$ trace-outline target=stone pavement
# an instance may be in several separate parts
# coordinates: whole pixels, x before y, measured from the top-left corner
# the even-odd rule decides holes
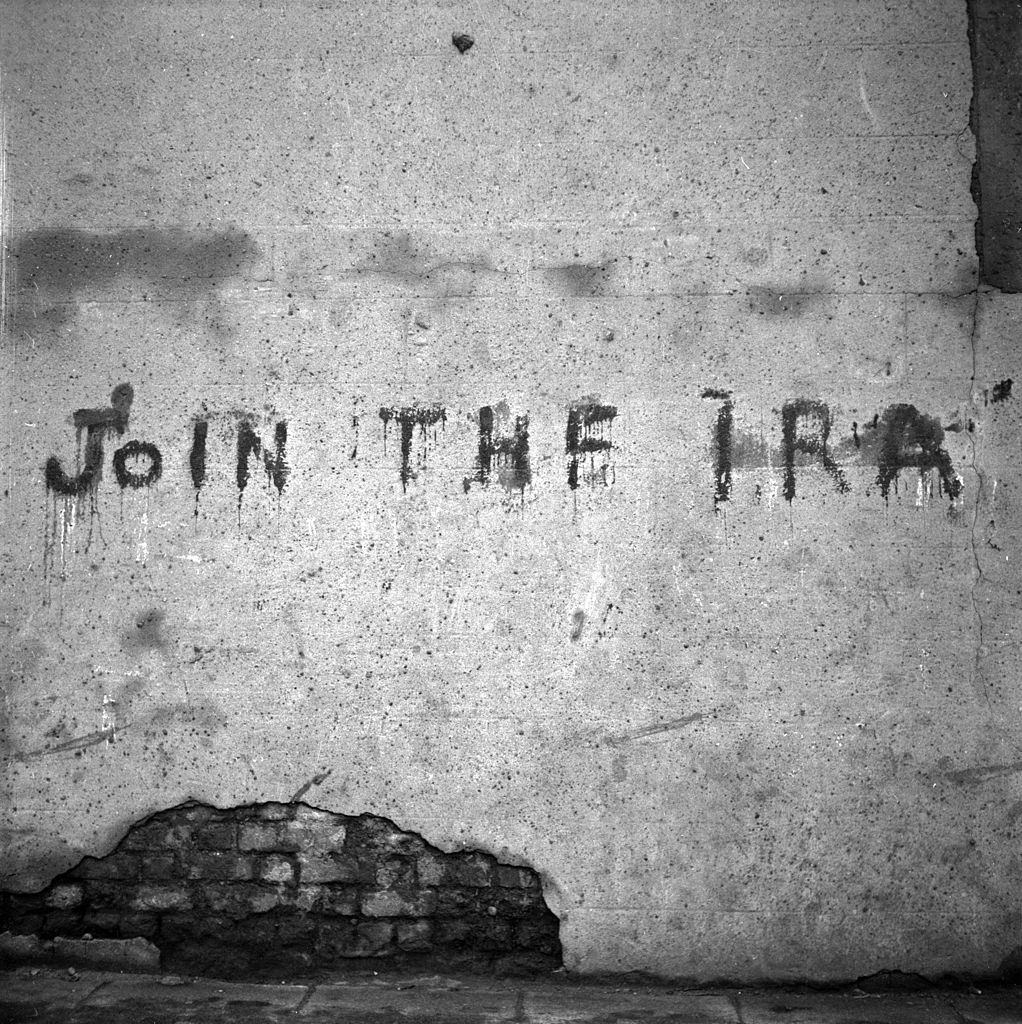
[[[295,1020],[316,1024],[377,1024],[431,1022],[454,1024],[625,1024],[651,1021],[660,1024],[986,1024],[1022,1024],[1022,989],[1002,987],[983,991],[939,989],[913,992],[868,992],[853,988],[835,993],[790,988],[693,990],[638,984],[441,976],[367,976],[326,983],[264,985],[213,980],[48,968],[22,968],[0,973],[0,1020],[6,1024],[187,1024],[272,1023]]]

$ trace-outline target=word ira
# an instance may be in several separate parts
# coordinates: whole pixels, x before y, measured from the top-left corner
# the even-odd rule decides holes
[[[952,500],[960,495],[963,486],[943,445],[944,429],[937,420],[906,404],[893,405],[861,428],[853,422],[853,447],[878,467],[876,482],[885,501],[901,470],[936,471],[942,489]],[[75,473],[69,474],[56,454],[45,461],[44,476],[47,489],[56,495],[78,498],[94,492],[101,477],[106,443],[126,432],[134,393],[130,383],[114,387],[109,407],[76,410],[73,416],[78,451]],[[783,495],[789,502],[796,496],[796,469],[814,464],[828,473],[839,493],[852,489],[830,443],[831,413],[825,402],[803,398],[787,402],[780,408],[781,444],[778,460],[783,472]],[[511,417],[503,405],[481,407],[478,412],[478,447],[473,472],[462,481],[466,493],[474,483],[486,486],[495,472],[505,488],[523,490],[531,481],[528,414]],[[607,484],[607,464],[597,471],[592,462],[600,452],[607,459],[615,447],[610,429],[618,413],[617,407],[584,398],[568,405],[564,448],[567,486],[574,491],[583,482]],[[252,458],[279,493],[283,493],[291,473],[287,461],[288,421],[276,421],[270,443],[261,439],[251,418],[239,417],[236,439],[236,480],[239,504],[249,480]],[[731,392],[710,387],[700,397],[719,402],[710,442],[714,467],[714,507],[731,500],[733,471],[750,463],[735,461],[734,403]],[[412,454],[415,431],[425,432],[447,422],[447,410],[441,405],[379,408],[385,439],[393,428],[399,443],[398,475],[404,489],[413,477]],[[122,489],[150,487],[161,479],[164,461],[161,451],[152,443],[132,439],[112,452],[115,480]],[[193,420],[188,466],[197,497],[206,480],[206,453],[209,419],[201,416]],[[353,418],[357,438],[358,417]]]

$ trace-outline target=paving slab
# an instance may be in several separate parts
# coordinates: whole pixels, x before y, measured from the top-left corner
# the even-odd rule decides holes
[[[1022,1024],[1022,988],[1012,991],[985,992],[972,994],[956,994],[952,997],[951,1002],[960,1016],[959,1024]]]
[[[5,1024],[274,1024],[299,1021],[309,1024],[568,1024],[850,1024],[1022,1024],[1022,990],[1002,990],[971,994],[942,991],[919,993],[816,993],[780,989],[695,991],[659,986],[595,984],[567,980],[555,982],[449,976],[398,976],[304,984],[250,984],[195,978],[39,968],[0,972],[0,1020]]]
[[[741,993],[737,998],[743,1024],[862,1024],[962,1024],[949,1000],[941,994],[919,993],[887,993],[879,994],[860,992],[838,993],[795,992],[780,990],[755,994]]]
[[[404,1021],[508,1021],[516,1019],[516,1009],[521,1003],[521,996],[511,987],[484,986],[437,977],[434,981],[414,983],[398,981],[366,985],[332,984],[317,986],[300,1009],[299,1018],[304,1021],[328,1022],[400,1019]]]
[[[563,986],[527,990],[521,1003],[522,1016],[515,1018],[541,1024],[573,1024],[577,1022],[619,1021],[666,1022],[673,1024],[739,1024],[740,1018],[731,999],[725,995],[697,993],[677,990]]]

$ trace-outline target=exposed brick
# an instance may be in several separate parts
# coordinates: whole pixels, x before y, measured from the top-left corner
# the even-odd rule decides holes
[[[252,822],[241,826],[239,831],[238,846],[241,851],[275,852],[296,852],[300,847],[300,843],[283,832],[283,826],[274,823]]]
[[[292,849],[310,852],[339,852],[343,849],[347,835],[347,830],[345,825],[336,821],[333,815],[327,815],[324,820],[304,818],[283,825],[283,835]]]
[[[15,921],[5,922],[5,925],[12,933],[21,935],[30,934],[38,934],[43,931],[44,917],[43,913],[27,913],[19,916]]]
[[[230,850],[236,846],[236,831],[233,824],[222,822],[214,822],[197,829],[195,833],[195,844],[197,848],[209,850]]]
[[[442,946],[459,945],[467,942],[471,939],[473,932],[473,927],[472,923],[462,918],[451,918],[436,921],[434,929],[435,942]]]
[[[157,932],[159,921],[158,914],[137,913],[120,916],[117,925],[117,934],[125,938],[136,937],[153,938]]]
[[[305,885],[276,890],[276,895],[281,906],[305,913],[310,912],[318,908],[321,899],[324,893],[328,891],[323,887],[316,885]]]
[[[295,880],[295,866],[287,858],[280,856],[268,856],[263,858],[258,873],[261,880],[266,882],[288,884],[293,884]]]
[[[193,845],[193,831],[188,824],[174,824],[159,820],[154,820],[145,825],[133,830],[124,841],[122,845],[125,849],[138,850],[144,849],[156,851],[184,848]]]
[[[491,859],[481,854],[462,854],[448,864],[451,880],[462,886],[479,887],[488,887],[493,885],[494,880]]]
[[[516,924],[514,933],[516,942],[519,947],[536,951],[551,955],[557,953],[559,946],[556,918],[548,922],[544,921],[526,920],[520,921]]]
[[[539,892],[540,886],[537,874],[529,869],[511,866],[497,865],[495,875],[495,881],[498,886],[509,888],[516,888]]]
[[[350,955],[365,957],[385,955],[394,940],[394,926],[392,922],[386,921],[372,921],[359,923],[356,928],[355,942]]]
[[[196,880],[233,881],[245,881],[254,877],[254,866],[252,858],[235,853],[218,851],[191,854],[186,864],[185,875],[188,879]]]
[[[192,899],[186,888],[178,886],[150,886],[140,886],[131,902],[133,908],[139,910],[177,910],[192,909]]]
[[[66,910],[80,906],[83,900],[84,891],[82,885],[70,884],[58,884],[51,887],[45,895],[44,902],[47,907]]]
[[[208,805],[198,804],[193,804],[183,807],[177,808],[167,814],[165,819],[178,823],[185,823],[195,826],[201,826],[213,819],[216,810]]]
[[[336,918],[331,920],[320,922],[315,942],[315,949],[318,956],[327,961],[350,955],[355,945],[355,932],[356,924],[354,919],[346,919]]]
[[[318,924],[314,919],[304,916],[294,915],[278,919],[274,923],[275,939],[278,947],[286,947],[292,944],[311,944],[316,936]]]
[[[138,887],[131,885],[117,882],[113,880],[88,880],[83,884],[84,894],[83,905],[90,909],[103,910],[114,910],[129,907],[136,894]]]
[[[273,909],[279,906],[280,902],[277,888],[261,887],[249,897],[247,903],[249,911],[254,914],[264,914]]]
[[[427,891],[419,891],[412,895],[406,896],[391,890],[363,893],[362,902],[362,913],[368,917],[425,917],[434,913],[437,903],[436,895]]]
[[[413,886],[416,880],[416,874],[415,861],[410,858],[393,856],[387,858],[377,865],[375,872],[375,883],[381,888]]]
[[[396,939],[398,947],[403,950],[416,952],[427,951],[432,947],[433,931],[433,924],[430,920],[400,921],[396,926]]]
[[[221,941],[232,932],[235,923],[228,918],[204,914],[198,915],[176,913],[161,915],[158,933],[161,941],[176,942],[190,941],[208,936]]]
[[[496,917],[477,918],[472,924],[472,942],[478,948],[490,951],[500,950],[512,948],[515,940],[514,924]]]
[[[260,805],[256,810],[258,817],[263,820],[270,821],[284,821],[289,820],[293,817],[294,809],[292,805],[271,802]]]
[[[81,914],[73,910],[62,911],[58,910],[45,915],[43,926],[43,934],[49,937],[60,935],[80,935],[84,930]]]
[[[121,933],[122,922],[138,915],[126,915],[122,913],[110,911],[88,911],[83,916],[82,921],[84,930],[96,935],[117,935]]]
[[[173,855],[168,854],[144,855],[140,866],[140,877],[146,881],[163,881],[172,879],[178,876],[179,870]]]
[[[71,873],[72,877],[88,879],[116,879],[128,881],[136,879],[139,874],[139,859],[135,854],[119,851],[105,858],[99,859],[89,857],[82,861]]]
[[[292,817],[295,822],[306,823],[325,830],[335,826],[344,826],[344,816],[298,803],[294,805]]]
[[[358,887],[354,886],[333,885],[319,888],[316,905],[317,911],[323,914],[353,916],[359,914],[361,907],[361,893]]]
[[[442,857],[426,851],[416,862],[416,868],[419,884],[430,886],[437,886],[445,884],[451,880],[447,867]]]
[[[212,883],[201,886],[205,904],[214,914],[229,916],[237,921],[253,912],[252,908],[261,893],[271,892],[275,903],[279,902],[276,890],[269,890],[253,883]]]
[[[330,856],[329,854],[311,854],[299,853],[297,857],[300,873],[302,883],[345,882],[359,881],[359,870],[357,862],[347,857]]]
[[[436,914],[440,916],[459,916],[473,912],[478,905],[478,891],[453,887],[447,887],[437,891]]]

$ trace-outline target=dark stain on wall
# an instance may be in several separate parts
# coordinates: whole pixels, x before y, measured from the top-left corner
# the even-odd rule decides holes
[[[470,273],[484,272],[493,273],[495,269],[490,261],[478,259],[464,260],[449,260],[438,256],[426,246],[416,242],[409,232],[401,231],[388,231],[381,234],[352,268],[356,275],[375,275],[409,288],[428,288],[447,290],[452,284],[451,275],[459,272]]]
[[[122,647],[126,650],[135,652],[162,651],[166,649],[167,641],[163,634],[165,619],[165,612],[157,607],[151,607],[141,612],[135,619],[122,636]]]
[[[194,295],[209,295],[231,277],[244,273],[260,255],[260,248],[249,234],[239,228],[215,231],[179,228],[136,228],[107,233],[60,227],[25,232],[15,238],[10,255],[15,280],[13,328],[39,338],[38,328],[59,328],[72,313],[73,304],[93,291],[123,278],[154,287],[165,286]]]
[[[594,399],[588,398],[571,404],[568,410],[565,451],[568,457],[567,477],[569,487],[573,490],[579,486],[579,470],[585,457],[589,455],[590,467],[588,473],[583,473],[584,481],[591,483],[601,482],[606,484],[608,466],[605,461],[598,471],[595,466],[593,457],[596,452],[610,452],[613,448],[610,426],[617,415],[617,407],[600,403]]]
[[[762,315],[797,318],[819,303],[823,292],[818,288],[808,288],[804,282],[787,289],[782,286],[753,286],[748,289],[748,307],[751,312]]]
[[[578,642],[581,638],[584,629],[586,618],[584,610],[579,609],[574,612],[572,620],[572,626],[570,636],[571,642]]]
[[[583,263],[574,263],[540,268],[544,273],[549,275],[561,294],[567,297],[594,297],[603,294],[609,285],[612,274],[613,260],[606,260],[598,264]]]
[[[383,423],[385,447],[389,425],[393,421],[397,423],[399,431],[400,455],[400,468],[399,472],[403,490],[406,491],[409,480],[414,479],[416,474],[411,465],[411,455],[414,430],[417,427],[424,442],[419,456],[419,463],[424,465],[427,455],[427,447],[425,443],[430,429],[446,422],[446,410],[440,406],[426,407],[381,407],[378,414]],[[433,428],[433,441],[436,442],[436,432]]]
[[[1011,397],[1013,382],[1012,378],[1007,378],[994,385],[990,390],[984,389],[984,405],[991,403],[995,404],[1006,401]]]
[[[1018,57],[1022,44],[1022,13],[1016,5],[1005,0],[967,0],[968,28],[973,75],[973,93],[970,114],[970,126],[976,138],[976,158],[973,166],[972,191],[978,212],[976,224],[976,250],[979,258],[981,283],[1009,292],[1022,292],[1022,182],[1018,173],[1019,140],[1022,135],[1022,110],[1017,99],[1022,92],[1022,69]]]

